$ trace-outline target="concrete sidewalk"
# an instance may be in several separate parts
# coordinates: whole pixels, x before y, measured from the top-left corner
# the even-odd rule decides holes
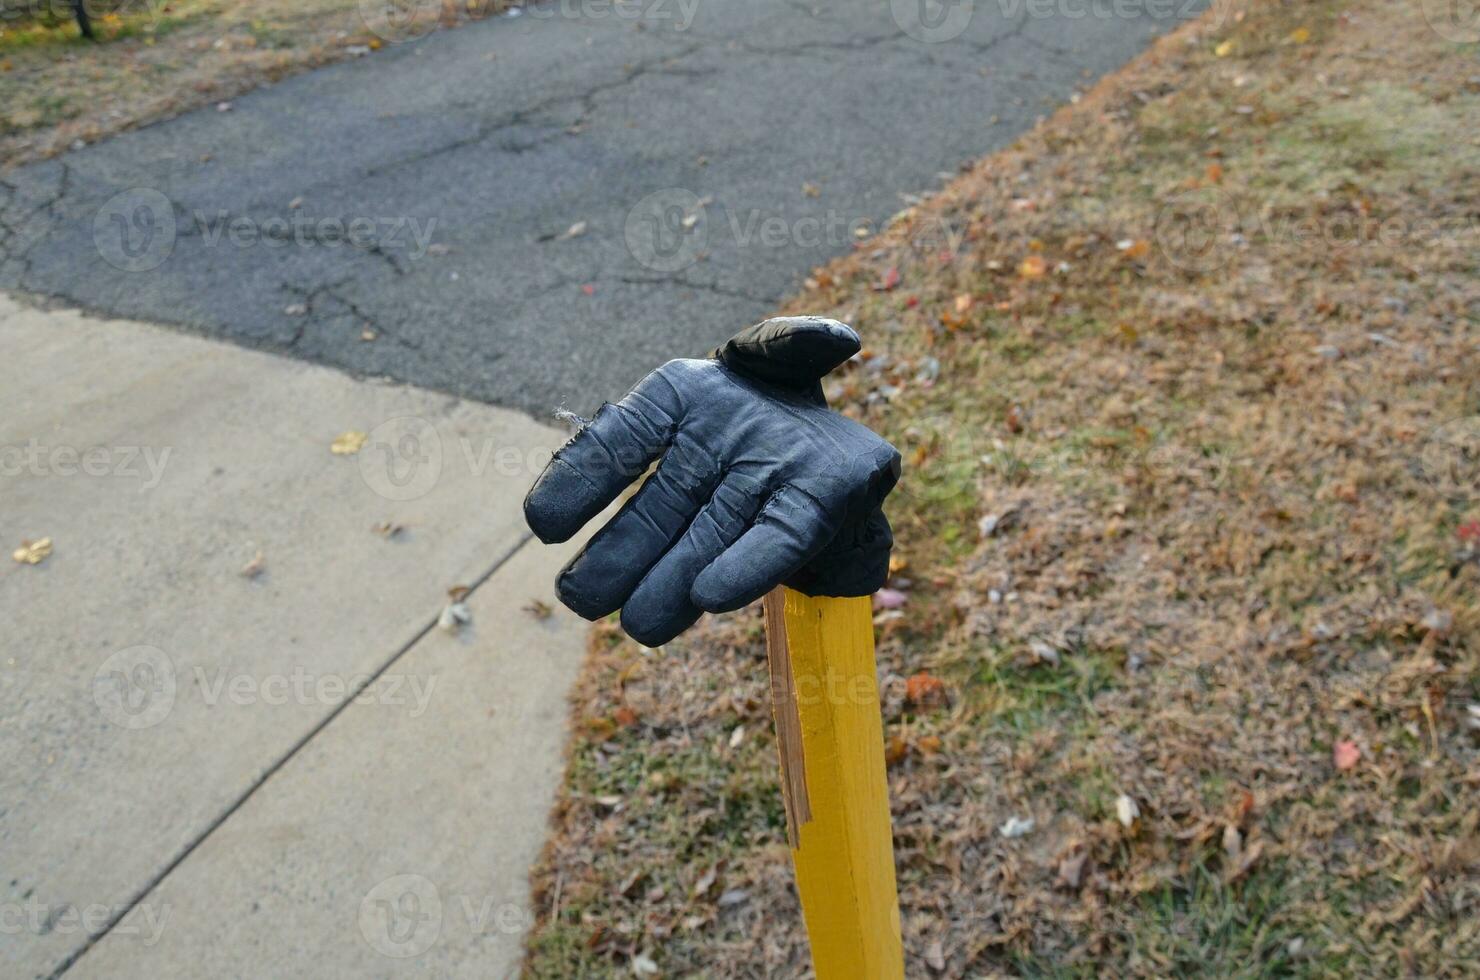
[[[543,840],[545,816],[559,777],[567,689],[585,645],[584,626],[553,602],[552,579],[566,552],[532,543],[519,511],[523,493],[563,434],[526,416],[401,385],[352,379],[325,369],[142,325],[25,308],[0,295],[0,340],[9,368],[0,420],[0,534],[7,555],[25,539],[51,538],[54,551],[37,565],[5,559],[0,575],[5,627],[0,664],[0,867],[0,974],[14,976],[502,975],[516,966],[528,915],[525,873]],[[454,586],[469,586],[472,622],[453,633],[434,626]]]

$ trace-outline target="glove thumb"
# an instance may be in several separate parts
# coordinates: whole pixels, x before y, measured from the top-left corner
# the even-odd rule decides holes
[[[745,377],[799,392],[822,402],[820,379],[861,350],[861,341],[855,330],[839,321],[817,316],[773,317],[742,330],[710,355],[728,368]]]

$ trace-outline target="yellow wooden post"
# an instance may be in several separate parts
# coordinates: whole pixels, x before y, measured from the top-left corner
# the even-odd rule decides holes
[[[817,980],[898,980],[904,973],[881,718],[876,676],[871,606],[869,598],[813,598],[780,586],[765,598],[764,609],[771,680],[789,838]]]

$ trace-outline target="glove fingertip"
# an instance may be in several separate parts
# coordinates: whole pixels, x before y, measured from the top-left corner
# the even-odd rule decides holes
[[[553,459],[528,492],[523,502],[523,511],[526,522],[533,533],[545,544],[561,543],[570,539],[589,520],[590,501],[589,484],[568,464],[558,458]]]

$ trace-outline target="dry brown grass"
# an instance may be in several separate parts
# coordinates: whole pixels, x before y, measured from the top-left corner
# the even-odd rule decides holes
[[[97,42],[82,40],[63,0],[3,0],[0,11],[0,169],[63,152],[76,141],[93,142],[105,136],[208,103],[226,99],[289,74],[359,55],[370,56],[403,34],[417,36],[436,27],[452,27],[512,6],[504,0],[444,0],[440,11],[428,0],[407,9],[423,11],[402,32],[370,29],[361,12],[376,5],[348,0],[112,0],[98,9],[117,8],[96,18]]]
[[[834,403],[887,434],[906,455],[906,477],[891,504],[908,601],[900,617],[881,616],[879,652],[908,971],[913,976],[1480,976],[1480,736],[1470,710],[1480,699],[1480,469],[1473,454],[1445,474],[1432,466],[1451,419],[1480,437],[1480,88],[1475,45],[1450,44],[1429,30],[1416,5],[1255,2],[1220,24],[1193,24],[896,223],[857,254],[818,272],[789,309],[837,316],[861,326],[871,349],[829,388]],[[805,942],[786,858],[757,611],[709,621],[660,652],[643,651],[603,624],[577,693],[568,778],[536,885],[541,923],[530,941],[529,972],[540,977],[625,974],[640,953],[670,976],[793,976],[807,972]],[[922,670],[946,680],[951,704],[927,711],[905,701],[905,678]],[[1034,817],[1034,832],[1009,841],[997,829],[1009,816]],[[1185,235],[1208,215],[1222,219],[1210,241]],[[1122,793],[1140,809],[1131,827],[1116,818]],[[1342,742],[1360,758],[1343,769],[1332,754]],[[983,537],[978,520],[1011,514]]]

